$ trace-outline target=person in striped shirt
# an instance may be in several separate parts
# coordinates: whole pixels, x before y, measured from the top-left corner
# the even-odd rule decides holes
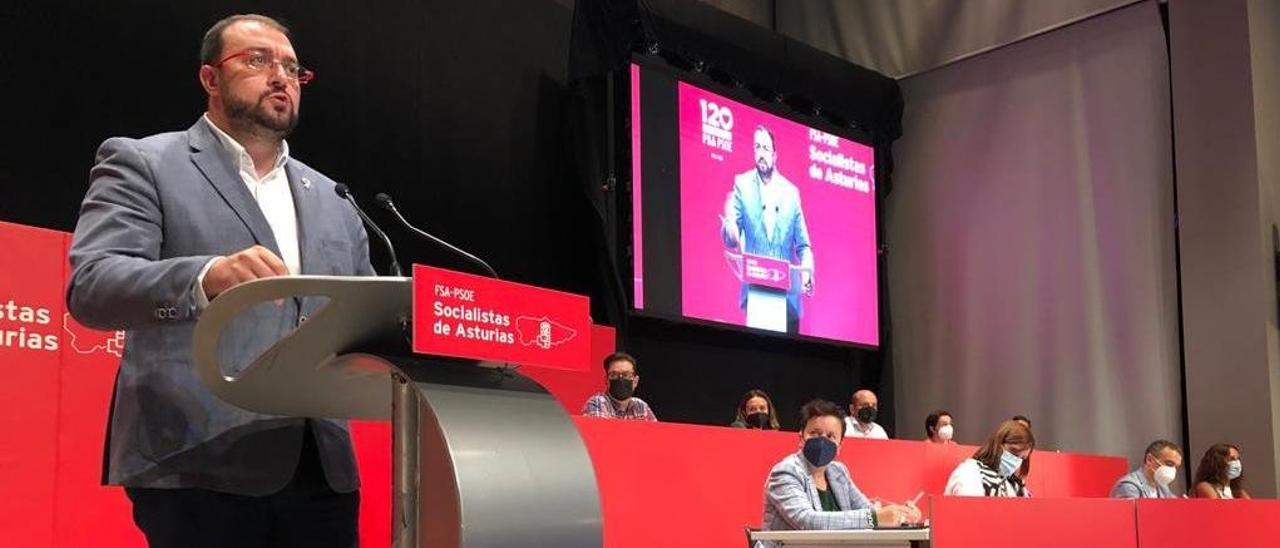
[[[1023,480],[1030,472],[1031,456],[1036,443],[1032,430],[1019,421],[1010,420],[1004,422],[969,459],[964,460],[954,469],[947,482],[944,491],[946,496],[1031,497],[1030,493]]]

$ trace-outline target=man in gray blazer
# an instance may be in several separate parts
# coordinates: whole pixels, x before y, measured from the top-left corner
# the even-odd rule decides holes
[[[314,76],[298,63],[285,27],[273,19],[255,15],[239,15],[220,20],[202,41],[199,79],[208,96],[207,113],[186,131],[159,134],[141,139],[111,138],[100,146],[69,254],[73,272],[67,292],[68,308],[78,321],[98,329],[127,329],[126,345],[115,388],[106,451],[104,482],[124,486],[134,506],[134,519],[152,546],[355,546],[359,481],[345,421],[261,415],[235,407],[210,394],[193,369],[192,342],[195,323],[207,302],[237,284],[264,277],[295,274],[372,275],[365,231],[350,206],[335,195],[333,181],[291,157],[284,138],[296,125],[301,87]],[[241,368],[323,305],[317,299],[301,298],[260,305],[239,318],[223,338],[219,355],[233,369]]]
[[[765,126],[759,126],[753,131],[754,169],[735,176],[733,187],[726,201],[721,231],[721,236],[726,247],[739,249],[743,252],[783,260],[792,264],[791,286],[787,293],[787,333],[798,333],[799,320],[803,312],[801,295],[811,295],[814,288],[814,259],[798,188],[776,170],[777,154],[773,134]],[[745,309],[747,305],[748,287],[744,282],[740,290],[740,306]]]

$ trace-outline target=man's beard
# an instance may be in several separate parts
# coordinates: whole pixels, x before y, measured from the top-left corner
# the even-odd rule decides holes
[[[290,111],[282,117],[275,116],[264,103],[273,91],[269,91],[261,95],[255,104],[232,97],[227,97],[224,101],[226,115],[230,123],[257,137],[273,140],[282,140],[289,135],[296,126],[298,117],[296,111]]]
[[[756,166],[758,174],[761,180],[765,180],[766,181],[770,179],[772,174],[774,171],[774,167],[772,166],[765,167],[765,166],[757,162]]]

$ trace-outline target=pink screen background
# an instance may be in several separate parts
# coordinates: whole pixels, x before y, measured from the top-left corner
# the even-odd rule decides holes
[[[739,306],[740,283],[726,262],[720,231],[720,216],[736,175],[754,169],[753,134],[757,125],[765,125],[774,135],[777,155],[776,170],[797,186],[813,252],[815,290],[812,297],[803,297],[803,312],[799,327],[800,335],[878,346],[878,315],[875,241],[874,152],[871,147],[827,134],[815,138],[809,127],[750,107],[680,81],[678,85],[680,172],[682,288],[683,316],[736,325],[745,325],[745,313]],[[810,159],[811,146],[864,163],[867,169],[861,174]],[[827,168],[859,181],[862,191],[825,181]],[[724,136],[725,108],[731,114],[729,151],[722,140],[707,144],[707,131]],[[713,129],[704,129],[702,99],[720,106],[711,116]],[[822,173],[811,173],[816,166]]]

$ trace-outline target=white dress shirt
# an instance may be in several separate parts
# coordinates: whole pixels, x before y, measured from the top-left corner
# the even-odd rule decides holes
[[[776,226],[778,212],[782,198],[783,191],[780,184],[771,180],[768,184],[761,180],[757,172],[757,180],[760,186],[760,194],[763,211],[761,217],[762,222],[765,229],[766,237],[772,242],[775,238],[776,234],[775,230]]]
[[[889,439],[886,431],[877,423],[873,422],[866,426],[864,426],[856,420],[850,417],[845,417],[846,428],[845,437],[852,438],[885,439]]]
[[[291,275],[298,275],[301,270],[296,211],[285,168],[289,155],[289,149],[286,141],[281,141],[281,148],[271,171],[259,178],[252,158],[243,146],[211,121],[206,113],[202,118],[223,146],[226,154],[236,167],[241,178],[254,198],[272,230],[283,261]],[[219,259],[213,259],[207,263],[198,275],[195,286],[197,305],[202,308],[209,303],[203,287],[203,280],[210,269]]]

